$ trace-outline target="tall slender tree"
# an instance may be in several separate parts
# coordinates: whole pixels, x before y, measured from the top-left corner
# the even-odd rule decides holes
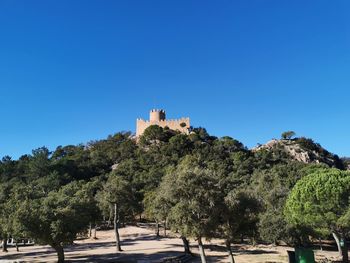
[[[100,196],[99,201],[101,206],[105,206],[106,202],[109,204],[111,209],[113,209],[113,218],[116,243],[116,247],[117,251],[122,251],[119,230],[121,216],[131,212],[132,205],[133,199],[132,190],[128,181],[127,181],[120,176],[112,172],[109,176],[108,179],[103,188],[99,193]]]
[[[203,238],[209,238],[213,236],[213,232],[217,228],[220,202],[220,198],[221,192],[218,188],[218,183],[213,171],[194,166],[189,158],[185,159],[177,168],[170,171],[165,177],[161,185],[160,189],[164,189],[168,196],[172,201],[172,206],[169,215],[169,221],[172,229],[179,231],[183,237],[191,237],[197,240],[202,263],[206,263],[205,253],[202,242]]]

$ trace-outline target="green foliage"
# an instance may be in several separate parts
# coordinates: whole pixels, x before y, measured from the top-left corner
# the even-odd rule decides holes
[[[104,213],[106,215],[110,214],[113,209],[114,204],[117,204],[119,216],[124,219],[128,217],[132,219],[135,212],[135,200],[133,190],[129,182],[119,175],[113,172],[108,176],[108,180],[104,183],[103,187],[97,194],[97,200],[100,208]]]
[[[211,232],[215,231],[220,209],[220,198],[222,193],[218,187],[218,182],[213,171],[194,166],[190,160],[184,160],[177,168],[169,172],[165,177],[163,182],[160,187],[160,193],[164,193],[164,199],[168,199],[172,204],[169,214],[169,221],[173,229],[178,231],[184,236],[197,238],[204,237],[209,237],[213,235]]]
[[[281,138],[284,139],[289,140],[293,138],[291,137],[293,137],[297,134],[293,131],[285,131],[287,132],[283,132],[281,135]]]
[[[93,165],[99,167],[100,171],[97,173],[101,174],[109,172],[110,168],[113,164],[121,162],[121,161],[129,158],[133,158],[136,148],[136,142],[130,139],[131,135],[130,133],[118,133],[107,138],[107,139],[89,143],[91,161]]]
[[[143,146],[144,145],[161,144],[163,142],[167,142],[176,132],[169,129],[164,129],[161,127],[157,125],[150,125],[144,132],[140,138],[140,142]]]
[[[276,164],[269,168],[255,170],[253,175],[251,187],[254,189],[256,195],[260,200],[263,206],[263,210],[259,215],[260,219],[259,224],[259,229],[260,237],[264,240],[275,243],[281,240],[289,243],[293,241],[291,236],[292,230],[290,225],[288,225],[284,218],[283,211],[286,200],[290,191],[298,180],[304,176],[309,170],[308,165],[296,162],[284,163]]]
[[[59,246],[73,242],[79,232],[83,231],[87,228],[88,223],[92,221],[96,208],[90,201],[86,192],[81,183],[74,182],[62,187],[59,191],[52,191],[45,197],[30,200],[28,199],[23,200],[17,199],[17,208],[13,218],[15,219],[15,224],[22,230],[24,234],[34,239],[39,243],[48,244],[54,247]]]
[[[342,171],[335,169],[320,169],[312,173],[298,181],[289,196],[285,208],[285,215],[288,222],[295,226],[304,226],[309,227],[321,235],[326,235],[334,232],[343,233],[349,231],[350,227],[349,212],[350,214],[350,172]]]
[[[147,219],[157,221],[167,221],[172,229],[187,237],[225,238],[228,243],[237,241],[240,237],[251,238],[259,238],[265,241],[276,242],[283,240],[288,242],[293,238],[302,236],[310,230],[306,223],[287,221],[283,213],[288,195],[295,184],[307,174],[322,173],[327,165],[307,165],[292,160],[282,147],[278,146],[268,150],[250,151],[240,142],[228,136],[220,138],[211,135],[203,128],[191,128],[191,133],[187,135],[154,125],[149,127],[137,142],[129,132],[118,133],[101,140],[92,141],[87,144],[60,146],[53,152],[44,147],[34,150],[31,154],[25,155],[14,161],[6,155],[0,162],[0,237],[10,236],[35,238],[39,242],[59,246],[71,243],[79,231],[85,231],[88,224],[112,218],[113,206],[117,203],[118,217],[123,222],[135,221],[136,216],[145,215]],[[311,140],[303,138],[297,138],[287,143],[299,143],[301,147],[315,150],[324,155],[325,162],[333,156]],[[349,209],[342,213],[336,221],[336,227],[347,230],[350,214]],[[332,221],[341,212],[332,210],[333,215],[329,213],[323,223]],[[319,219],[314,227],[319,232],[327,232]],[[341,206],[346,207],[347,203],[340,197],[333,200],[329,207],[334,205],[336,199],[343,200]],[[339,159],[335,166],[340,167],[344,163]],[[290,133],[284,137],[290,139],[295,135]],[[329,193],[337,190],[332,188]]]
[[[166,193],[160,193],[160,189],[159,191],[151,191],[146,193],[143,201],[145,214],[148,219],[158,222],[166,221],[171,207],[171,200],[168,199]]]
[[[258,215],[261,209],[261,204],[257,198],[251,193],[245,190],[242,189],[238,190],[233,190],[228,193],[224,199],[224,203],[225,207],[221,213],[222,218],[222,222],[219,227],[222,232],[222,236],[229,242],[234,242],[238,238],[242,236],[257,237],[258,230],[257,228],[259,219]]]
[[[49,150],[45,147],[43,147],[32,151],[32,157],[31,155],[28,169],[29,167],[29,173],[31,176],[39,178],[45,176],[49,173],[50,169],[50,159],[49,161],[50,154]]]
[[[295,139],[296,143],[300,145],[301,148],[309,152],[310,153],[311,161],[317,160],[319,162],[324,163],[331,167],[337,168],[343,170],[345,169],[345,165],[341,159],[338,156],[331,153],[324,149],[320,144],[316,143],[311,139],[303,137]]]
[[[318,144],[316,143],[311,139],[303,137],[299,137],[301,138],[297,138],[296,142],[304,149],[307,150],[315,151],[319,151],[322,147]]]

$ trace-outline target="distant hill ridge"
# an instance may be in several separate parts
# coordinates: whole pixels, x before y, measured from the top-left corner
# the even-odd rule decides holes
[[[288,139],[273,139],[265,144],[256,147],[252,149],[253,152],[260,151],[260,150],[277,151],[279,150],[284,152],[294,160],[306,163],[322,163],[326,164],[331,167],[342,169],[350,169],[350,167],[346,161],[341,159],[335,154],[331,153],[322,147],[320,144],[316,143],[311,139],[303,137],[298,138]]]

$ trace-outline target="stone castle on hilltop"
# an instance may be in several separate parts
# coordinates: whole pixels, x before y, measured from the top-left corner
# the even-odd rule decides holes
[[[177,130],[183,133],[188,134],[189,134],[190,122],[190,118],[186,118],[174,119],[166,120],[166,114],[164,110],[152,109],[150,112],[150,118],[149,120],[137,119],[136,128],[136,137],[138,137],[143,134],[143,133],[149,126],[153,125],[157,125],[164,128],[167,127],[172,130]]]

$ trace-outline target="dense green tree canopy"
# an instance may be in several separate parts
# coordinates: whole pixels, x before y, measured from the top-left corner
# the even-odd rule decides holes
[[[342,171],[335,169],[324,168],[316,170],[305,177],[298,181],[288,197],[285,208],[285,214],[287,221],[298,229],[309,228],[313,230],[318,235],[326,237],[332,233],[335,239],[338,244],[338,248],[343,258],[343,262],[348,263],[348,252],[346,239],[349,233],[350,227],[350,172]],[[343,239],[343,245],[340,245],[339,239]]]
[[[58,254],[59,262],[64,262],[63,249],[63,245],[72,243],[76,238],[78,233],[84,231],[87,227],[89,222],[91,222],[96,211],[96,207],[91,203],[85,190],[80,183],[73,182],[64,186],[59,191],[52,191],[45,197],[34,199],[28,199],[22,200],[20,195],[17,204],[17,208],[13,217],[17,226],[20,227],[24,234],[33,238],[39,243],[48,244],[54,248]]]
[[[290,212],[287,221],[283,210],[289,194],[293,187],[309,173],[311,178],[319,176],[329,166],[344,168],[348,159],[341,159],[325,150],[318,144],[307,138],[293,138],[294,134],[285,135],[284,143],[298,143],[301,150],[307,149],[320,155],[325,164],[307,164],[295,161],[280,144],[268,149],[249,150],[240,142],[228,136],[220,138],[210,135],[205,128],[191,128],[189,135],[154,125],[149,127],[140,138],[136,139],[130,132],[117,133],[101,140],[91,141],[86,144],[59,146],[52,152],[44,147],[36,149],[15,161],[6,155],[0,162],[0,238],[5,239],[10,236],[15,238],[30,237],[39,242],[54,245],[62,260],[63,246],[72,242],[78,233],[105,220],[109,222],[113,221],[116,230],[125,222],[132,222],[141,217],[169,227],[179,232],[185,244],[188,237],[195,237],[201,246],[202,239],[215,237],[224,238],[230,254],[231,244],[241,239],[260,240],[277,243],[282,240],[288,242],[298,236],[310,233],[311,226],[306,221],[294,222]],[[344,211],[333,210],[326,213],[327,217],[322,219],[310,217],[315,223],[312,227],[314,232],[327,233],[337,230],[346,230],[349,216],[345,195],[347,188],[341,189],[332,182],[324,181],[320,183],[335,187],[324,193],[323,201],[328,194],[339,191],[339,195],[327,201],[332,209],[336,208],[335,203],[340,200]],[[346,177],[346,173],[331,169],[331,174],[339,173]],[[45,231],[38,232],[35,228],[40,224]],[[332,180],[327,176],[323,176],[324,180]],[[316,207],[326,209],[324,204]],[[318,210],[320,214],[327,210]],[[299,227],[302,223],[305,228]]]
[[[311,227],[321,234],[328,234],[334,231],[341,233],[349,231],[350,227],[350,173],[334,169],[321,169],[312,173],[298,181],[289,196],[286,204],[285,213],[287,220],[294,225],[305,225]]]

